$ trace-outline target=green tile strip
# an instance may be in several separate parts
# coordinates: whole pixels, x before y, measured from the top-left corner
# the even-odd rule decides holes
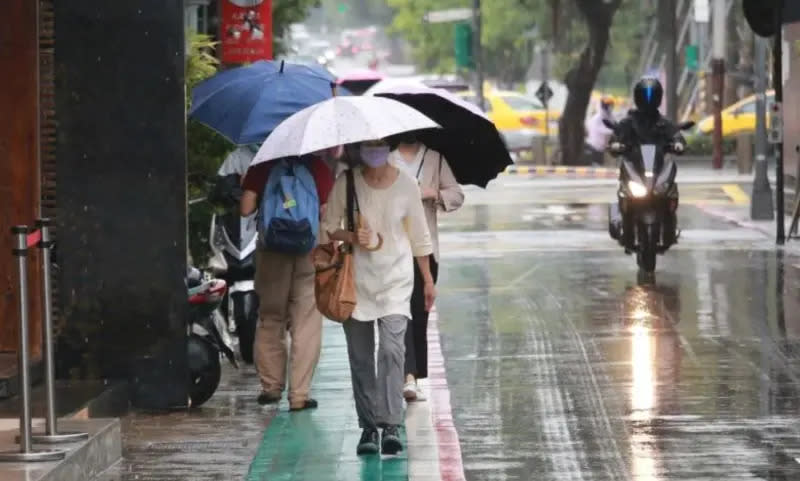
[[[352,393],[344,334],[340,325],[326,321],[323,333],[323,350],[315,377],[312,395],[321,404],[317,410],[289,414],[286,402],[282,403],[280,410],[269,424],[255,457],[252,462],[245,481],[408,481],[408,458],[405,450],[399,456],[385,457],[378,456],[356,457],[356,446],[360,436]],[[405,432],[400,431],[405,444]]]

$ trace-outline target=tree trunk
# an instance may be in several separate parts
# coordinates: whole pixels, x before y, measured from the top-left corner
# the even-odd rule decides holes
[[[610,29],[613,16],[620,4],[620,0],[615,0],[610,3],[601,3],[594,0],[575,0],[579,9],[583,15],[589,30],[589,40],[580,57],[577,65],[566,74],[565,83],[569,91],[565,107],[559,123],[559,137],[562,163],[566,165],[577,165],[580,161],[583,151],[585,135],[584,123],[592,92],[604,60],[609,41]]]

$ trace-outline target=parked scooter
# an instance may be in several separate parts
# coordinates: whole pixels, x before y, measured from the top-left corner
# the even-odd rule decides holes
[[[209,269],[216,276],[224,280],[230,287],[222,305],[222,311],[230,331],[237,333],[240,353],[243,361],[247,363],[253,363],[253,347],[258,316],[258,300],[254,286],[255,264],[255,252],[257,244],[257,232],[255,214],[245,218],[240,217],[238,212],[228,212],[221,215],[216,214],[212,217],[211,226],[210,242],[213,255],[209,263]]]
[[[613,142],[610,151],[620,157],[620,185],[618,191],[618,203],[609,206],[609,232],[612,238],[619,241],[628,253],[636,252],[637,263],[641,271],[652,274],[655,270],[657,255],[662,254],[678,241],[679,233],[676,214],[679,198],[676,181],[677,166],[670,154],[677,154],[672,143],[673,136],[682,130],[688,130],[694,126],[694,122],[685,122],[678,125],[673,132],[666,132],[653,144],[634,143],[632,138],[630,146]],[[606,126],[618,133],[618,124],[610,121],[604,121]]]
[[[190,408],[200,406],[210,399],[218,387],[221,379],[220,357],[223,353],[235,368],[239,368],[234,353],[220,333],[224,323],[218,310],[227,290],[226,281],[218,279],[204,279],[202,274],[198,269],[191,267],[187,275],[188,298],[190,306],[187,343],[188,363],[190,376],[189,399]]]
[[[209,261],[209,270],[217,277],[226,281],[229,290],[223,302],[221,310],[225,318],[229,332],[237,334],[240,354],[243,361],[249,364],[253,363],[253,349],[258,313],[258,299],[254,287],[255,265],[255,254],[257,243],[257,226],[255,214],[244,218],[239,214],[239,202],[242,194],[241,181],[257,149],[254,145],[238,148],[228,156],[218,171],[217,183],[209,199],[212,203],[220,208],[221,213],[214,214],[211,221],[209,241],[212,255]]]

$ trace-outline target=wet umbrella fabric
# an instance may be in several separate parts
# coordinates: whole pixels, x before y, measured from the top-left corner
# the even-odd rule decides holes
[[[276,127],[260,148],[250,166],[278,158],[300,156],[332,147],[370,140],[380,139],[408,131],[439,128],[438,124],[418,111],[402,103],[389,99],[378,97],[336,97],[307,108],[295,114]]]
[[[419,132],[420,141],[430,148],[440,152],[447,160],[459,183],[476,185],[484,188],[513,162],[503,139],[494,124],[478,107],[459,97],[445,90],[415,85],[394,85],[385,90],[372,91],[373,95],[397,100],[423,113],[441,125],[441,129]]]
[[[260,61],[251,65],[224,71],[197,85],[192,92],[192,105],[188,116],[218,132],[234,144],[243,145],[262,142],[278,124],[293,114],[309,106],[332,97],[332,85],[336,79],[324,69],[303,65],[272,61]],[[339,89],[337,95],[349,95],[347,91]]]

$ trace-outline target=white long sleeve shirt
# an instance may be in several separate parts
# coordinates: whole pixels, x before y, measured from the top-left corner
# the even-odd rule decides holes
[[[600,110],[587,120],[586,125],[587,137],[586,141],[591,147],[597,151],[604,151],[606,148],[609,140],[613,133],[603,122],[606,117],[601,110]]]
[[[413,258],[431,255],[433,248],[418,186],[411,176],[400,174],[392,185],[384,189],[376,189],[369,186],[364,179],[360,169],[354,169],[355,189],[361,214],[375,235],[379,233],[383,239],[383,246],[375,252],[358,247],[354,249],[354,271],[356,290],[356,305],[352,318],[361,321],[371,321],[394,314],[410,317],[410,302],[414,281]],[[344,227],[346,219],[346,175],[341,175],[337,179],[329,198],[322,224],[323,231],[332,233]],[[377,245],[377,236],[374,235],[372,246]],[[358,223],[358,212],[354,218]]]

